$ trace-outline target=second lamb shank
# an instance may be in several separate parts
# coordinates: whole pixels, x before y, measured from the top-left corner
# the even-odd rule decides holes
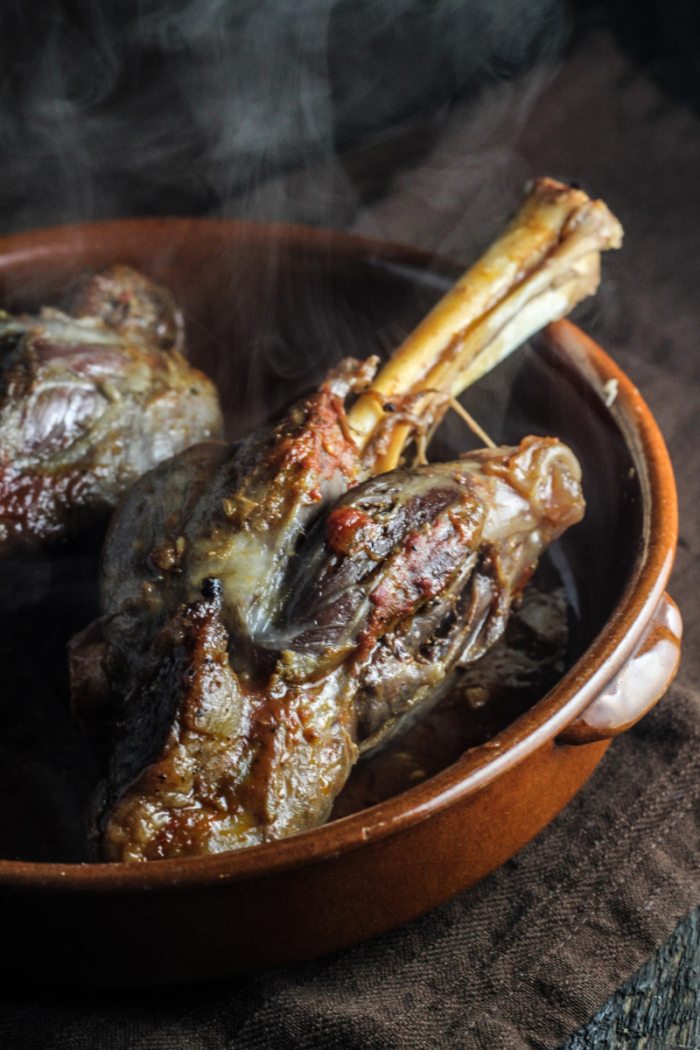
[[[65,539],[107,521],[122,494],[144,472],[193,443],[221,435],[222,421],[216,389],[209,379],[184,358],[184,321],[169,292],[128,266],[117,265],[99,273],[85,275],[61,309],[45,308],[36,316],[0,314],[0,558],[26,546]]]

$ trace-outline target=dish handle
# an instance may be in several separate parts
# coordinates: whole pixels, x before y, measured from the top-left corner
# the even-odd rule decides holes
[[[589,704],[556,738],[557,743],[578,745],[608,739],[625,731],[645,715],[667,690],[675,675],[679,664],[682,623],[679,609],[666,592],[662,597],[650,621],[628,659],[605,687]]]

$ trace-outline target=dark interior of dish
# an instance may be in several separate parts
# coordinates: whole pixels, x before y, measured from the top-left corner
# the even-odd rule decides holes
[[[220,391],[230,437],[237,437],[278,414],[292,399],[314,387],[329,368],[342,357],[387,354],[424,315],[459,271],[399,248],[373,251],[349,239],[305,231],[245,230],[231,243],[213,223],[210,238],[182,236],[163,250],[157,238],[91,237],[77,239],[74,251],[67,251],[65,234],[48,235],[45,251],[34,257],[5,255],[0,261],[0,305],[18,311],[54,301],[80,270],[119,260],[140,267],[170,287],[185,310],[191,359],[214,379]],[[463,396],[464,404],[497,443],[517,443],[527,433],[554,435],[571,445],[582,464],[586,518],[551,549],[536,574],[541,592],[565,591],[569,629],[564,653],[549,654],[523,690],[507,689],[483,705],[466,701],[468,690],[458,690],[388,752],[358,766],[334,811],[342,816],[413,785],[454,761],[465,748],[493,736],[539,699],[595,638],[612,612],[634,572],[643,535],[641,484],[636,462],[612,416],[597,393],[558,350],[538,336]],[[97,570],[102,536],[97,534],[49,552],[35,551],[0,565],[0,657],[4,669],[0,710],[0,858],[75,861],[84,860],[83,806],[100,774],[98,764],[69,719],[65,642],[98,611]],[[446,419],[430,450],[431,459],[450,459],[478,443],[454,413]],[[516,621],[513,646],[529,645]]]

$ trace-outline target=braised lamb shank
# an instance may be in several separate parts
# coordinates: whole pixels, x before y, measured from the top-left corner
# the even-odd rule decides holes
[[[94,832],[105,860],[134,861],[221,851],[273,840],[323,823],[359,754],[382,746],[443,695],[454,669],[479,657],[503,632],[512,600],[520,593],[545,546],[584,513],[579,466],[572,452],[554,438],[528,437],[516,448],[486,448],[446,464],[425,464],[421,449],[457,394],[544,323],[561,316],[598,283],[599,250],[620,244],[620,226],[603,204],[550,180],[538,180],[512,226],[433,311],[372,382],[376,362],[343,361],[316,393],[292,408],[282,422],[232,447],[214,442],[201,444],[160,465],[134,485],[113,520],[104,554],[103,616],[71,643],[72,687],[78,717],[90,724],[95,706],[112,713],[113,727],[107,776],[95,806]],[[344,401],[362,391],[347,413]],[[417,447],[412,466],[401,462]]]
[[[183,320],[169,293],[125,265],[83,278],[63,310],[46,308],[36,317],[0,314],[0,556],[28,543],[55,540],[109,515],[127,486],[158,463],[198,441],[221,435],[222,421],[214,384],[185,361]]]

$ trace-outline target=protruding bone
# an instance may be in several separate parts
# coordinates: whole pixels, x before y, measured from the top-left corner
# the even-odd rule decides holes
[[[534,182],[526,199],[507,230],[460,279],[396,351],[348,415],[348,424],[361,452],[366,449],[385,417],[382,405],[428,390],[456,397],[541,327],[566,315],[577,302],[596,291],[600,274],[600,251],[621,246],[622,226],[602,201],[591,201],[583,191],[542,177]],[[411,429],[410,423],[395,426],[372,472],[395,467]]]

